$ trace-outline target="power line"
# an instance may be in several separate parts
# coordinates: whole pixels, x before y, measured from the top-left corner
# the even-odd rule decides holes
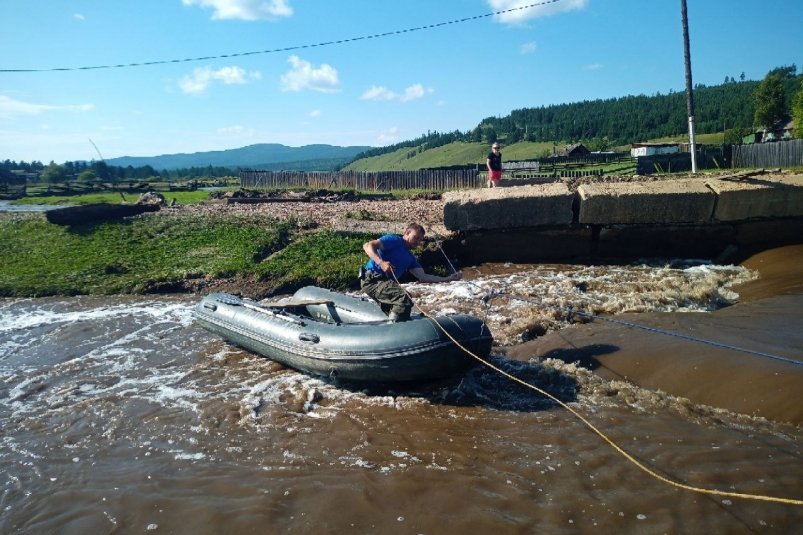
[[[37,69],[0,69],[0,73],[21,73],[73,71],[111,69],[183,63],[242,57],[265,54],[269,54],[336,45],[381,38],[443,27],[482,19],[560,2],[562,0],[543,0],[543,1],[495,12],[410,28],[390,31],[381,33],[316,43],[290,46],[257,51],[253,51],[189,58],[115,64],[74,67],[60,67]]]

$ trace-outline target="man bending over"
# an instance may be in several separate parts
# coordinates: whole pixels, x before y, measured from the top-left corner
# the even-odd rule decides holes
[[[421,282],[430,283],[453,281],[462,279],[460,273],[456,272],[446,277],[426,273],[411,251],[424,241],[425,229],[419,223],[408,223],[403,235],[387,234],[363,244],[363,249],[370,258],[360,271],[360,284],[364,292],[373,299],[378,302],[391,321],[397,322],[409,320],[413,304],[410,298],[397,282],[408,271]]]

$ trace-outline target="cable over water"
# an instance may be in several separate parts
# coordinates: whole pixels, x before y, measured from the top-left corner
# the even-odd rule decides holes
[[[582,415],[567,404],[545,390],[526,382],[494,365],[470,351],[453,338],[435,319],[431,314],[421,308],[407,291],[401,285],[393,271],[390,271],[394,279],[421,313],[427,317],[444,332],[444,334],[462,350],[480,363],[507,378],[550,399],[579,419],[583,424],[632,464],[650,476],[668,485],[685,490],[702,494],[794,505],[803,506],[803,500],[790,498],[755,494],[724,491],[699,487],[672,480],[660,474],[646,466],[626,451]],[[632,324],[633,326],[664,334],[663,330]],[[439,244],[438,248],[446,258],[446,256]],[[447,257],[450,266],[454,271],[454,267]],[[783,357],[777,357],[782,360],[788,360]],[[631,322],[621,322],[627,325]],[[491,299],[483,299],[487,302]],[[592,314],[591,317],[598,317]],[[790,362],[801,364],[794,361]]]

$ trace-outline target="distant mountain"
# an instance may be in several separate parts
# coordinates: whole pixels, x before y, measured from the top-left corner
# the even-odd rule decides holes
[[[127,156],[105,160],[108,165],[127,167],[131,166],[136,168],[149,165],[157,171],[208,166],[257,169],[318,170],[322,167],[333,169],[351,160],[354,156],[371,148],[367,146],[355,146],[343,147],[321,144],[292,147],[279,144],[257,144],[235,149],[192,153],[190,154],[173,154],[148,157],[137,157]]]

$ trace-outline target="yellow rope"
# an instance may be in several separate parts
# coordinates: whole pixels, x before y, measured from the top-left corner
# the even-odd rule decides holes
[[[580,414],[568,405],[544,390],[534,385],[528,383],[508,373],[475,354],[458,342],[444,327],[440,325],[434,317],[422,309],[412,298],[409,293],[401,285],[391,269],[394,280],[410,299],[416,309],[438,326],[444,333],[450,339],[463,351],[487,367],[515,382],[525,387],[533,390],[547,397],[558,404],[576,417],[601,438],[616,451],[641,470],[656,479],[672,486],[697,493],[734,498],[738,498],[794,505],[803,505],[803,500],[725,491],[698,487],[674,481],[661,475],[647,467],[619,446],[611,439]]]

